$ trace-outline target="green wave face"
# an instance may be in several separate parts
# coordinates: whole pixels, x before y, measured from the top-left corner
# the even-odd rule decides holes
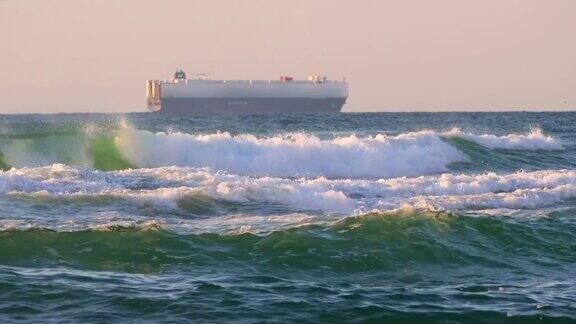
[[[470,168],[477,169],[493,168],[500,169],[505,169],[514,168],[517,164],[510,160],[505,153],[494,151],[496,150],[491,150],[477,143],[458,137],[449,137],[447,138],[443,138],[443,140],[467,155],[469,159],[469,162],[457,163],[451,166],[453,169],[460,170],[465,170]]]
[[[459,163],[455,163],[450,166],[450,170],[457,171],[502,170],[516,170],[520,169],[531,170],[535,170],[541,168],[565,168],[574,164],[572,160],[566,158],[554,151],[534,151],[503,149],[490,149],[472,141],[459,137],[446,137],[442,139],[468,156],[468,162]]]
[[[10,166],[4,161],[4,157],[1,151],[0,153],[0,169],[1,171],[5,171],[10,169]]]
[[[0,150],[3,154],[5,163],[15,167],[20,167],[27,166],[29,167],[49,165],[53,163],[61,163],[69,165],[83,165],[86,161],[85,151],[84,147],[85,143],[85,139],[80,133],[75,136],[69,135],[61,135],[26,138],[13,138],[0,141]]]
[[[59,163],[76,166],[86,166],[103,171],[109,171],[133,168],[132,164],[122,156],[115,145],[113,136],[100,135],[95,137],[89,136],[79,131],[54,131],[56,132],[12,135],[0,136],[0,169],[5,170],[11,167],[42,166]]]
[[[0,295],[15,303],[25,301],[31,307],[46,306],[46,299],[86,312],[86,305],[104,305],[110,318],[145,317],[160,321],[165,318],[194,319],[210,314],[217,320],[228,316],[230,310],[245,309],[234,317],[258,321],[273,318],[288,322],[296,316],[306,322],[342,321],[438,322],[506,322],[510,320],[509,308],[524,310],[528,304],[531,310],[512,317],[530,322],[572,322],[571,307],[560,302],[552,309],[539,309],[526,296],[554,303],[573,294],[569,284],[575,274],[576,249],[576,226],[573,210],[562,215],[534,220],[479,217],[428,211],[413,211],[384,214],[370,214],[345,219],[331,226],[306,226],[273,232],[267,235],[241,234],[180,234],[154,226],[134,227],[110,226],[97,231],[59,232],[39,229],[23,230],[6,230],[0,233],[0,277],[3,281]],[[81,316],[75,312],[63,314],[51,309],[45,313],[34,309],[27,312],[27,319],[45,315],[76,319]],[[554,278],[556,282],[546,282],[546,292],[532,290],[532,276]],[[561,268],[550,260],[563,260]]]
[[[98,170],[105,171],[112,171],[133,168],[133,165],[127,160],[126,160],[118,150],[114,142],[114,138],[104,137],[99,137],[91,140],[90,147],[93,167]]]

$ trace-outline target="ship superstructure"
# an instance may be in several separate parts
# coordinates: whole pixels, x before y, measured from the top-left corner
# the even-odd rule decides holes
[[[184,71],[178,70],[172,80],[147,80],[147,105],[149,110],[166,113],[190,114],[195,113],[245,113],[316,112],[339,112],[345,103],[348,96],[348,82],[329,80],[322,75],[313,75],[307,80],[296,80],[291,77],[283,76],[276,80],[210,80],[204,74],[194,79],[187,79]]]

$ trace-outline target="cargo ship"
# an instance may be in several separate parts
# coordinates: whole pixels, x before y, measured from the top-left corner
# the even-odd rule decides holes
[[[291,77],[283,76],[276,80],[212,80],[202,73],[189,80],[183,70],[177,70],[172,80],[148,80],[146,86],[147,107],[150,111],[163,113],[180,114],[237,113],[290,113],[339,112],[347,100],[348,94],[348,84],[345,80],[341,81],[328,80],[324,75],[312,75],[306,80],[297,80]]]

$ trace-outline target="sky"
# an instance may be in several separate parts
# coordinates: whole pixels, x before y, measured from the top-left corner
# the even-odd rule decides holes
[[[275,79],[282,75],[304,78],[313,73],[323,73],[332,79],[347,78],[351,93],[343,111],[423,111],[566,110],[576,108],[576,1],[572,0],[300,0],[99,0],[0,0],[0,113],[109,112],[145,111],[145,80],[150,79],[169,79],[179,67],[190,73],[208,73],[212,79]]]

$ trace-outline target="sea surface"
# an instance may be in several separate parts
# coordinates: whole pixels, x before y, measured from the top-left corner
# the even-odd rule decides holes
[[[516,113],[409,113],[171,117],[153,114],[0,115],[0,250],[0,322],[244,322],[252,322],[527,323],[576,323],[576,113]]]

